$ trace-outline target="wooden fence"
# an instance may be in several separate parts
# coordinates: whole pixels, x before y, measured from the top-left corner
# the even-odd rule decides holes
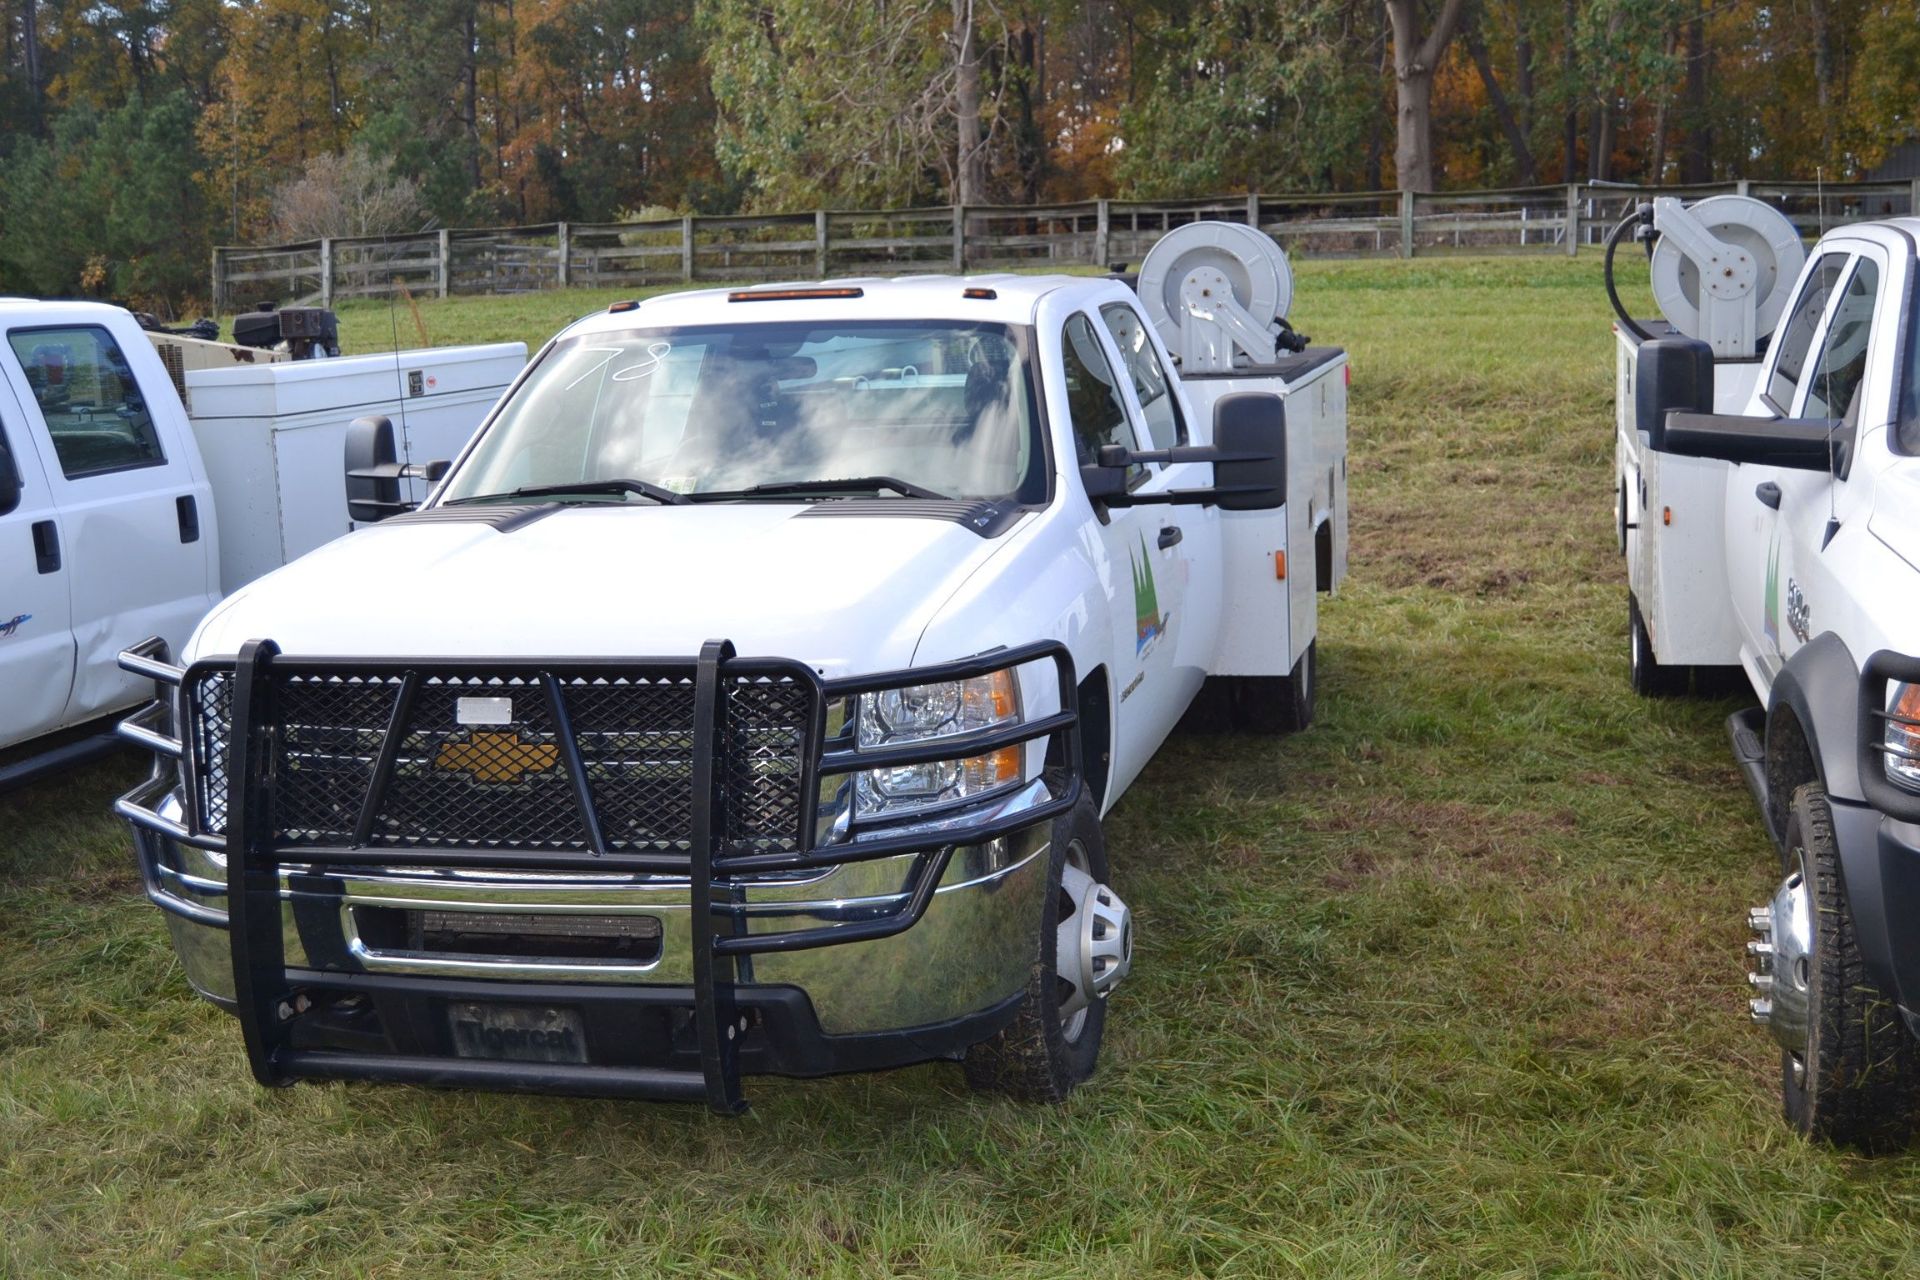
[[[1138,263],[1152,244],[1174,227],[1202,219],[1229,219],[1260,228],[1293,255],[1324,257],[1424,256],[1451,253],[1566,253],[1597,244],[1636,201],[1666,194],[1690,199],[1737,191],[1777,204],[1810,237],[1843,222],[1920,212],[1920,181],[1840,184],[1744,181],[1707,186],[1655,188],[1589,184],[1428,194],[1405,192],[1228,196],[1162,201],[1100,200],[1023,207],[975,206],[761,215],[689,216],[660,221],[453,229],[385,237],[336,238],[266,247],[222,247],[213,251],[212,298],[225,313],[264,301],[332,305],[336,300],[397,295],[499,294],[569,287],[634,288],[700,281],[747,281],[940,271],[977,271]]]

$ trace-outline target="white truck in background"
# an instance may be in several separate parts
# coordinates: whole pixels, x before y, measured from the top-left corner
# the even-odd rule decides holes
[[[154,634],[181,643],[224,594],[351,529],[340,468],[347,422],[366,412],[388,412],[407,423],[402,446],[416,457],[456,453],[526,360],[523,343],[286,362],[268,357],[197,371],[170,367],[155,342],[177,354],[192,340],[150,337],[126,309],[99,303],[0,299],[0,749],[14,748],[0,769],[0,789],[95,754],[115,741],[110,733],[74,738],[75,733],[142,700],[143,683],[119,669],[116,655],[129,644]]]
[[[1750,1014],[1780,1045],[1783,1114],[1801,1135],[1877,1151],[1905,1146],[1920,1124],[1920,550],[1920,218],[1843,225],[1823,235],[1808,257],[1787,220],[1757,202],[1718,196],[1686,209],[1661,200],[1642,223],[1655,235],[1655,289],[1673,329],[1619,314],[1620,396],[1617,434],[1619,526],[1629,569],[1632,685],[1645,695],[1683,693],[1690,674],[1740,673],[1760,702],[1728,720],[1734,753],[1780,857],[1771,900],[1750,912]]]
[[[1137,294],[1110,278],[991,276],[838,281],[666,295],[582,319],[548,343],[419,510],[370,481],[365,514],[391,516],[255,582],[221,605],[182,648],[154,640],[124,658],[161,687],[136,732],[156,753],[153,777],[121,800],[143,876],[196,991],[237,1015],[250,1069],[261,1083],[346,1079],[686,1100],[738,1112],[744,1074],[810,1075],[957,1059],[975,1087],[1057,1102],[1094,1070],[1111,992],[1132,963],[1130,913],[1112,886],[1101,821],[1198,697],[1223,721],[1258,730],[1302,728],[1313,715],[1318,596],[1345,572],[1347,357],[1283,329],[1285,259],[1248,227],[1197,224],[1169,234],[1143,264]],[[373,418],[351,428],[351,471],[377,472],[392,424]]]

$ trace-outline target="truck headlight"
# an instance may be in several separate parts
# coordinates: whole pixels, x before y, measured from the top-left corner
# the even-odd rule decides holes
[[[1018,685],[1010,668],[967,680],[901,687],[860,695],[857,712],[857,747],[865,749],[965,735],[1020,720]],[[1016,745],[973,756],[866,770],[856,778],[856,816],[867,817],[929,807],[976,797],[1022,780],[1023,751]]]
[[[1909,790],[1920,791],[1920,684],[1900,683],[1895,685],[1883,742],[1885,770],[1889,780]]]

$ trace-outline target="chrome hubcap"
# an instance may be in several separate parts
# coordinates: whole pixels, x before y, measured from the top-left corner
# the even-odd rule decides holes
[[[1783,880],[1769,904],[1749,910],[1749,924],[1756,936],[1747,946],[1756,968],[1747,977],[1756,994],[1749,1005],[1753,1022],[1766,1026],[1776,1041],[1792,1056],[1796,1081],[1804,1079],[1804,1056],[1807,1050],[1810,1009],[1810,965],[1813,937],[1812,903],[1804,871],[1804,850],[1794,850],[1796,869]]]
[[[1088,1009],[1096,1001],[1105,999],[1130,970],[1132,955],[1131,911],[1110,887],[1091,878],[1084,849],[1077,842],[1070,847],[1063,867],[1061,889],[1063,899],[1056,937],[1056,972],[1060,987],[1060,1015],[1066,1040],[1076,1040],[1084,1027]]]

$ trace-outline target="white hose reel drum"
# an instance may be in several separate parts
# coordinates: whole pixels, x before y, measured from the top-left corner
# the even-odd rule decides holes
[[[1245,224],[1204,220],[1173,229],[1153,246],[1142,263],[1136,290],[1147,315],[1185,372],[1233,370],[1237,358],[1244,365],[1271,365],[1277,360],[1280,325],[1292,301],[1292,278],[1285,254],[1269,236]]]
[[[1688,205],[1668,196],[1654,200],[1656,240],[1651,263],[1651,288],[1663,316],[1681,333],[1708,342],[1717,358],[1744,359],[1755,356],[1760,340],[1775,329],[1783,316],[1790,290],[1806,260],[1806,248],[1797,227],[1776,208],[1753,198],[1730,194],[1711,197]]]

